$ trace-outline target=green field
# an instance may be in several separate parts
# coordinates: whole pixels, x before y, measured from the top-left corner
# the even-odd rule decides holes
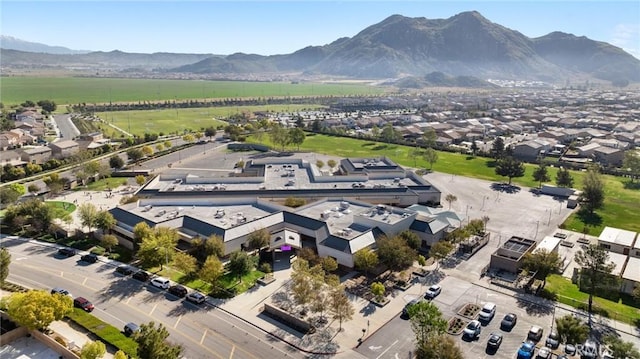
[[[267,112],[291,112],[321,108],[320,105],[275,105],[196,108],[128,111],[100,112],[96,116],[130,133],[141,136],[145,133],[158,133],[162,132],[166,134],[177,132],[181,133],[185,130],[197,131],[211,126],[215,128],[220,125],[226,125],[226,123],[215,118],[225,118],[238,113],[262,111]]]
[[[22,103],[26,100],[38,101],[45,99],[54,100],[57,104],[98,103],[179,100],[215,98],[302,96],[330,96],[380,94],[384,92],[384,88],[361,84],[338,84],[271,82],[210,81],[142,79],[90,78],[60,77],[1,77],[0,82],[0,91],[3,103],[8,106]]]
[[[408,167],[429,168],[429,164],[421,158],[414,159],[410,154],[413,147],[333,136],[319,135],[312,135],[307,137],[304,143],[300,146],[301,150],[343,157],[387,156],[399,164]],[[596,224],[591,224],[588,228],[589,234],[598,236],[605,226],[617,227],[633,231],[640,231],[640,190],[626,189],[625,185],[628,179],[607,175],[602,175],[605,185],[605,207],[596,212],[600,217],[600,221],[596,220]],[[434,171],[493,181],[506,181],[506,178],[496,175],[493,168],[488,166],[493,160],[487,158],[470,156],[456,153],[438,151],[438,160],[433,166]],[[538,183],[533,180],[532,174],[537,165],[525,164],[526,170],[524,177],[513,179],[513,183],[519,185],[527,187],[537,187]],[[574,212],[565,223],[566,228],[578,232],[582,232],[584,225]],[[580,189],[582,185],[583,172],[571,171],[574,181],[574,187]],[[548,171],[553,183],[558,169],[549,167]],[[270,145],[268,136],[264,136],[262,142]],[[249,141],[256,140],[250,137]]]

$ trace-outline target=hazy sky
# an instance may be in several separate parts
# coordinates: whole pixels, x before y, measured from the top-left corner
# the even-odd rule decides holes
[[[162,52],[227,54],[238,52],[266,55],[290,53],[310,45],[324,45],[342,37],[352,37],[365,28],[395,14],[411,17],[447,18],[464,11],[476,10],[491,21],[518,31],[529,37],[538,37],[553,31],[561,31],[613,44],[640,58],[640,1],[510,1],[429,1],[425,0],[399,1],[388,0],[372,1],[347,0],[339,1],[144,1],[23,1],[1,0],[0,5],[0,28],[2,34],[29,41],[66,47],[79,50],[139,52],[143,53]]]

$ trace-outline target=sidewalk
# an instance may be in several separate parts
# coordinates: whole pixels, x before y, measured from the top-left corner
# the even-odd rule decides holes
[[[65,321],[59,320],[61,321],[54,321],[48,328],[52,330],[57,334],[64,338],[67,343],[69,348],[74,349],[80,350],[85,343],[97,340],[91,338],[89,332],[83,329],[76,328],[76,327]],[[113,359],[113,354],[108,352],[101,358],[108,359]]]

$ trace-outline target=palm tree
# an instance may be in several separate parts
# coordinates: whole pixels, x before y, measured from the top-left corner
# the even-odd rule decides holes
[[[445,202],[446,200],[449,204],[449,211],[451,208],[452,202],[458,201],[456,196],[452,194],[448,194],[445,198]]]

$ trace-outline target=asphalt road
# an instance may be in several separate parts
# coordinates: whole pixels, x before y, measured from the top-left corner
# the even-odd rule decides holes
[[[61,140],[71,140],[80,135],[80,132],[72,122],[69,114],[64,114],[62,115],[54,115],[53,117],[60,132],[62,136]]]
[[[170,332],[169,340],[182,344],[185,349],[185,358],[271,358],[282,357],[301,358],[305,356],[293,348],[272,338],[262,331],[240,320],[234,316],[210,305],[194,305],[155,287],[115,273],[113,265],[101,262],[89,264],[79,261],[80,255],[68,258],[56,255],[57,249],[32,243],[4,238],[2,244],[10,250],[12,257],[9,280],[31,288],[48,290],[55,286],[65,288],[75,296],[82,296],[90,300],[96,307],[92,314],[118,328],[122,328],[127,322],[146,323],[152,321],[163,324]]]

